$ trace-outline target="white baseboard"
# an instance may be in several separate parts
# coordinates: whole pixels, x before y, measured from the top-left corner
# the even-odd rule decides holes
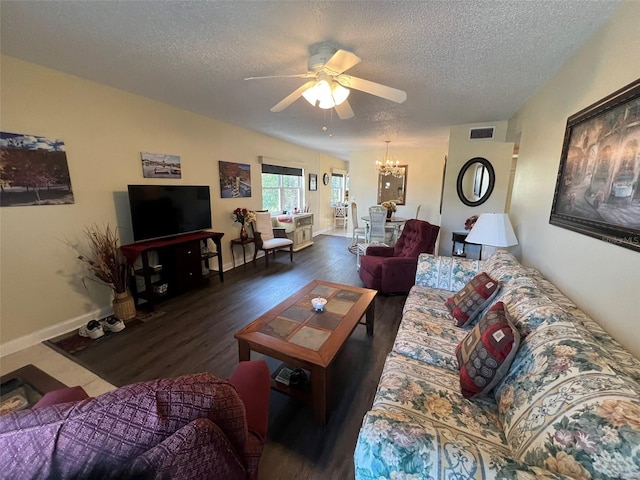
[[[11,354],[34,345],[74,330],[94,319],[104,318],[114,313],[111,305],[104,307],[82,315],[42,329],[10,341],[0,344],[0,358]],[[223,272],[233,269],[233,264],[230,262],[223,265]],[[264,257],[264,252],[259,252],[258,258]],[[243,265],[237,261],[236,266]]]
[[[6,356],[44,341],[58,336],[76,329],[94,319],[98,319],[103,318],[113,313],[112,307],[108,306],[93,311],[69,320],[64,321],[10,341],[0,344],[0,358]]]

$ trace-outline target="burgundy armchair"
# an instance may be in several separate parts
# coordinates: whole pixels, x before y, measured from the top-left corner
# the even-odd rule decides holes
[[[400,237],[394,247],[375,246],[369,246],[361,260],[359,275],[365,287],[377,290],[383,293],[407,293],[415,283],[418,256],[422,253],[433,253],[440,227],[421,220],[411,219],[406,222]]]
[[[266,363],[259,361],[241,362],[229,381],[219,379],[208,373],[137,383],[89,399],[80,387],[51,392],[31,409],[0,416],[0,477],[5,478],[55,478],[218,479],[255,479],[266,436],[271,378]]]

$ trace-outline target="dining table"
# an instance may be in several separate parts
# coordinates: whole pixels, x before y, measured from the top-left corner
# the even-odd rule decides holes
[[[392,237],[389,241],[391,246],[395,245],[396,242],[404,225],[409,219],[402,217],[398,217],[393,215],[386,219],[386,229],[392,230]],[[370,216],[362,216],[361,219],[365,224],[365,237],[366,241],[369,241],[370,227]]]

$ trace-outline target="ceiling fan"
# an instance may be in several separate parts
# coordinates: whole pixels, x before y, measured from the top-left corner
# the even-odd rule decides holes
[[[353,117],[354,113],[347,99],[352,88],[361,91],[402,104],[406,99],[406,92],[370,81],[344,74],[345,71],[359,63],[361,59],[353,53],[328,46],[321,46],[316,54],[310,56],[308,63],[308,71],[302,74],[286,75],[279,75],[244,78],[247,80],[273,78],[308,78],[309,80],[271,108],[271,112],[280,112],[286,108],[302,96],[311,104],[324,109],[335,108],[339,118],[345,120]]]

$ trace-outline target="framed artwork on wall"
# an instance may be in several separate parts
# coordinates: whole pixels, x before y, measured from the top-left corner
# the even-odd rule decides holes
[[[221,198],[251,197],[251,173],[249,164],[243,164],[219,161],[219,177],[221,194]]]
[[[144,152],[141,152],[141,156],[143,173],[143,178],[156,178],[177,179],[181,179],[181,164],[180,157],[176,155],[160,154]]]
[[[309,191],[317,191],[317,174],[311,174],[310,172],[309,177]]]
[[[35,135],[0,132],[0,206],[20,206],[73,204],[74,200],[66,154],[65,144],[62,140],[52,139]]]
[[[551,224],[587,235],[640,252],[640,83],[639,79],[568,118],[550,218]]]

